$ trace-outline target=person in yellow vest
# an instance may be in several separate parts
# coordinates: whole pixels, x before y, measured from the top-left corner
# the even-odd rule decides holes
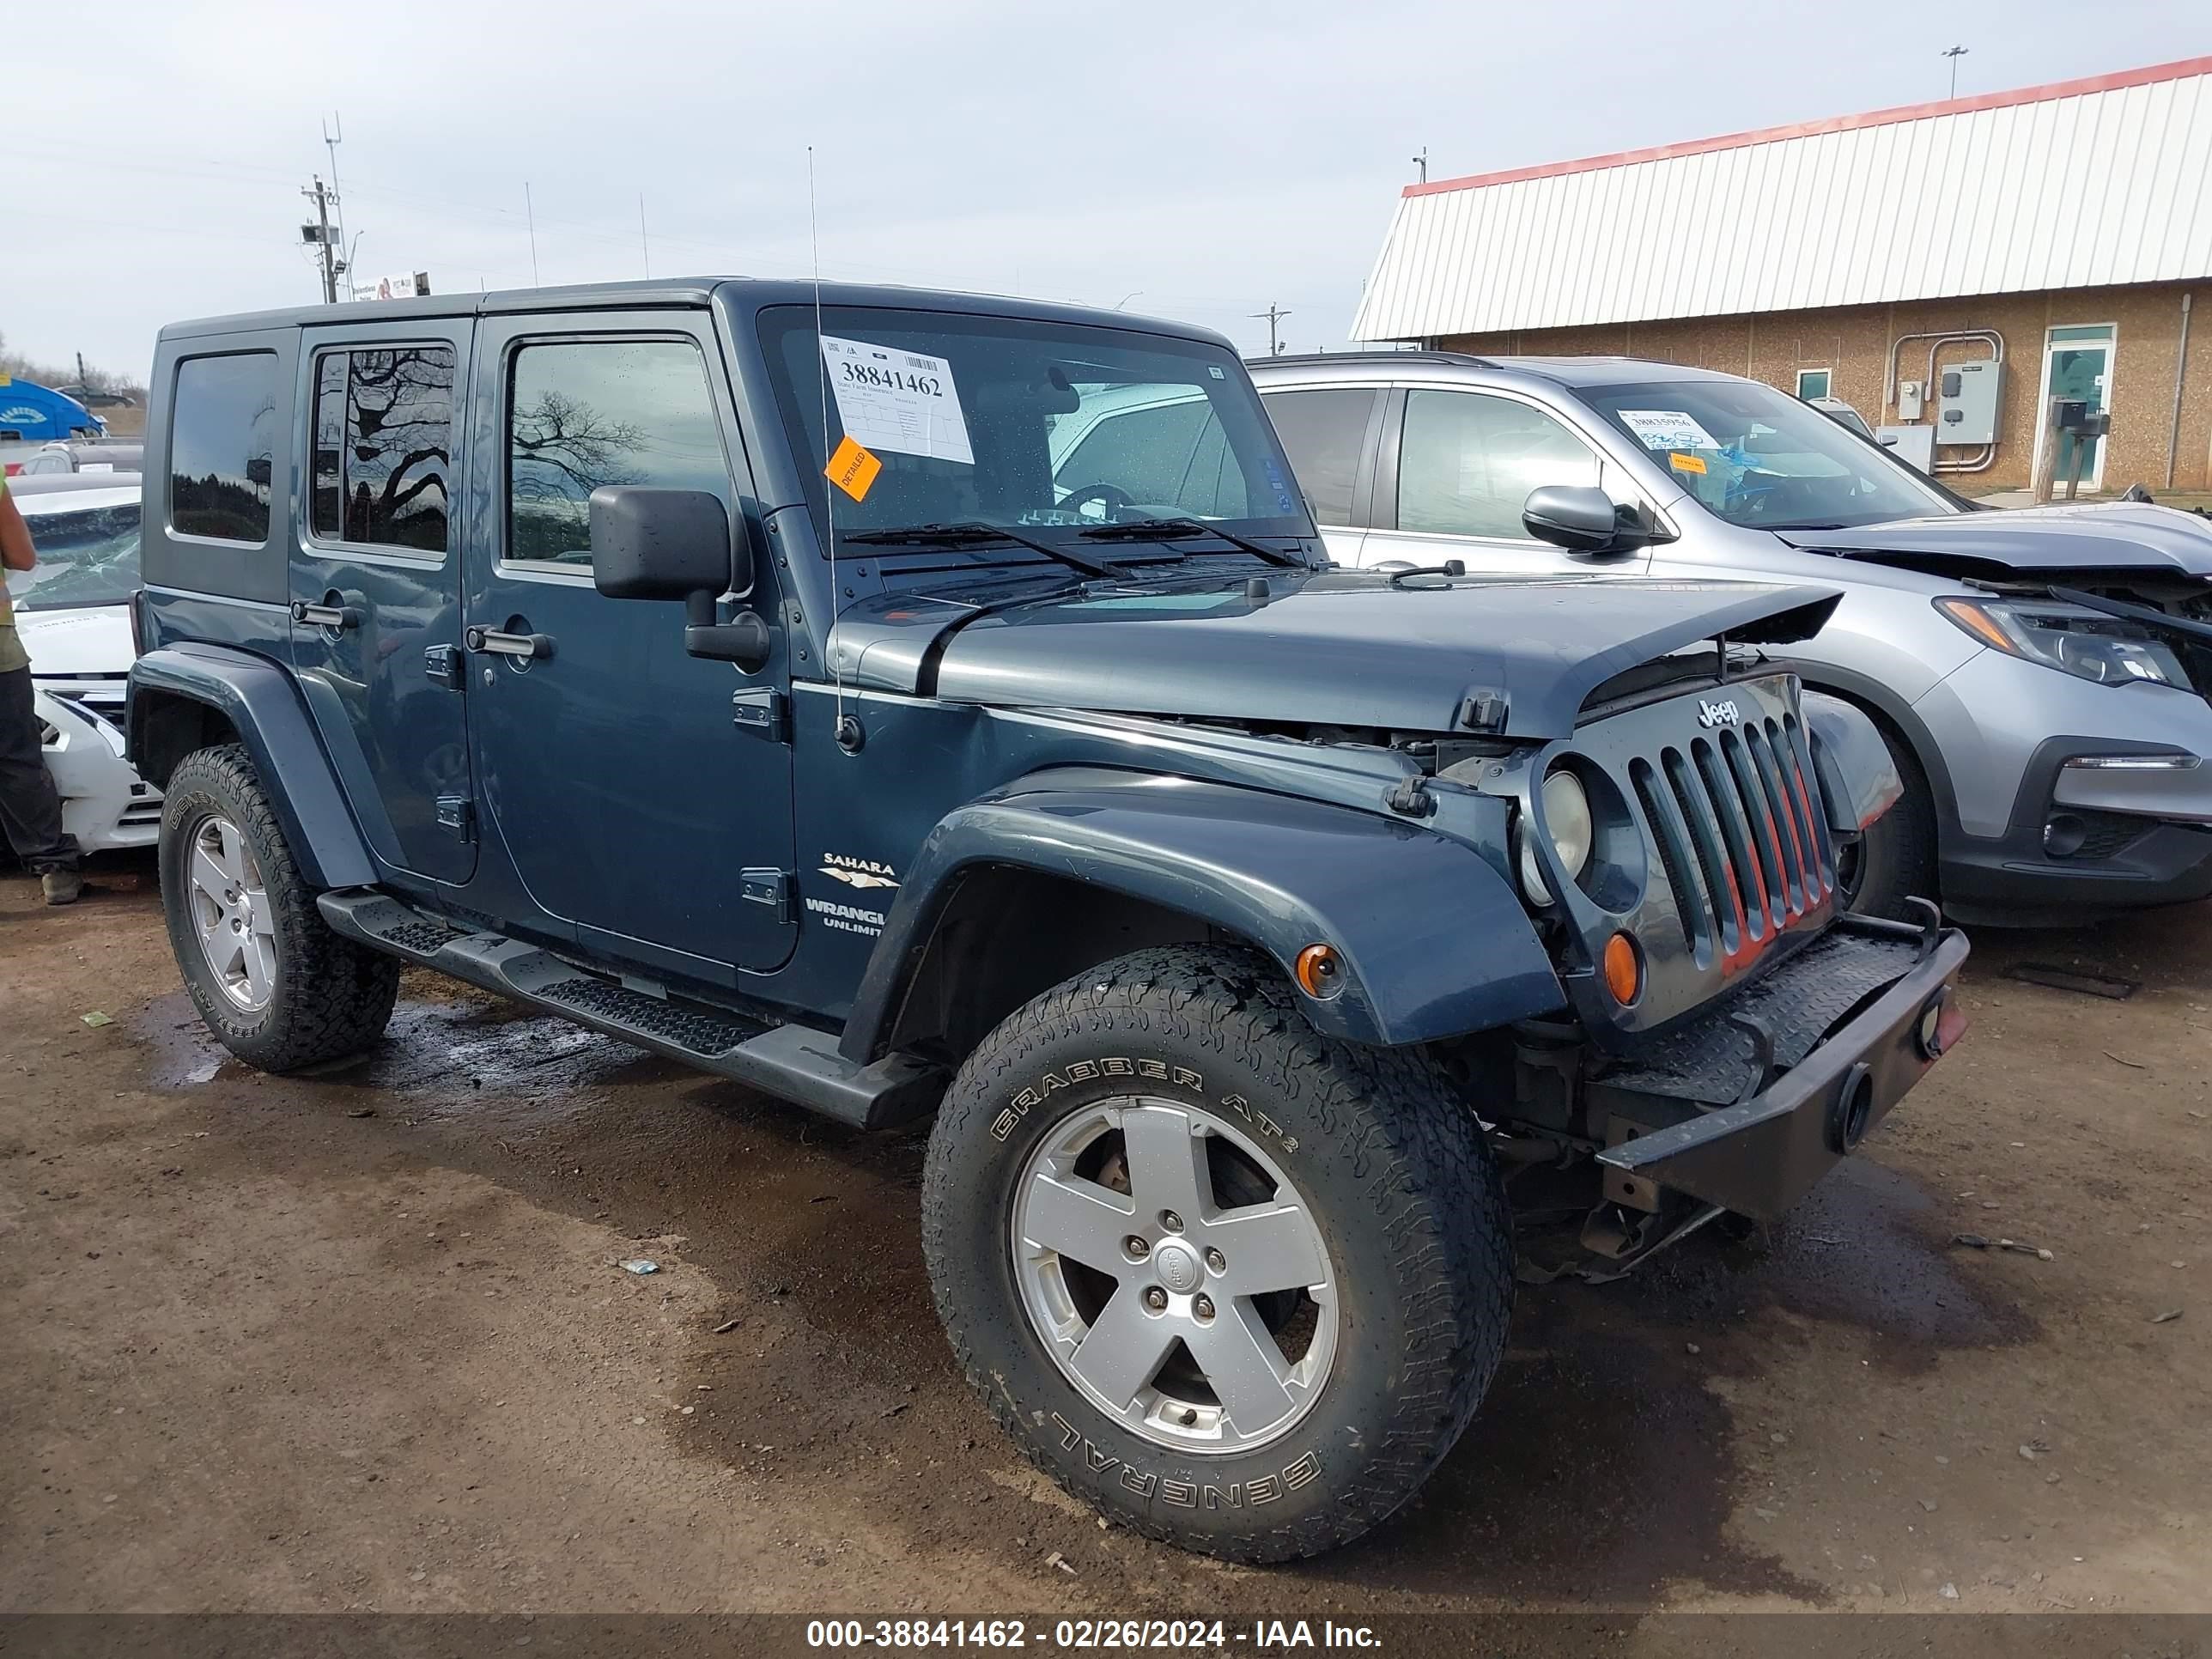
[[[35,714],[30,661],[17,634],[12,603],[3,584],[0,584],[0,828],[15,853],[40,880],[44,900],[52,906],[73,902],[82,892],[77,843],[64,830],[61,799],[44,759],[40,722]],[[0,471],[0,572],[29,571],[36,562],[35,549],[27,526],[8,490],[5,475]]]

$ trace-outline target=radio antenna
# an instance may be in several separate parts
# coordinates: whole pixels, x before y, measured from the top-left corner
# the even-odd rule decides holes
[[[823,481],[830,581],[829,629],[824,645],[830,661],[836,703],[836,737],[840,745],[852,753],[859,744],[849,740],[858,724],[848,725],[846,714],[842,656],[834,640],[838,614],[837,542],[835,524],[835,482],[826,476]],[[817,217],[814,170],[814,147],[806,146],[811,251],[812,261],[813,299],[817,331],[816,362],[819,380],[822,442],[825,461],[830,451],[829,424],[830,379],[824,351]]]

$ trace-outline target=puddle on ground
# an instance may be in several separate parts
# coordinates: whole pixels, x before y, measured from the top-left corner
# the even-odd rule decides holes
[[[384,1036],[368,1050],[295,1073],[296,1080],[393,1094],[430,1113],[471,1105],[484,1092],[525,1097],[550,1117],[564,1114],[578,1091],[638,1080],[641,1073],[684,1078],[691,1074],[623,1042],[586,1030],[556,1016],[532,1014],[505,1002],[407,1000],[398,1005]],[[126,1024],[152,1052],[148,1086],[162,1091],[190,1090],[222,1080],[251,1079],[259,1074],[230,1055],[208,1031],[185,993],[179,992],[157,999]]]

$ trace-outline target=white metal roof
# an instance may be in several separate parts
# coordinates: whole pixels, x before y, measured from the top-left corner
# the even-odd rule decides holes
[[[1362,301],[1352,337],[1387,340],[2212,276],[2212,56],[2100,77],[1407,187]]]

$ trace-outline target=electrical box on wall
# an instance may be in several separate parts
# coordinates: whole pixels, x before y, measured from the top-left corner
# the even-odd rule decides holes
[[[1876,430],[1876,441],[1901,460],[1925,473],[1932,472],[1934,428],[1927,424],[1885,425]]]
[[[1996,359],[1960,363],[1943,369],[1937,381],[1937,414],[1935,442],[1941,446],[1984,447],[1996,443],[2001,365]]]
[[[1920,381],[1905,380],[1899,383],[1897,389],[1897,413],[1899,422],[1911,422],[1918,421],[1923,412],[1923,388]]]

